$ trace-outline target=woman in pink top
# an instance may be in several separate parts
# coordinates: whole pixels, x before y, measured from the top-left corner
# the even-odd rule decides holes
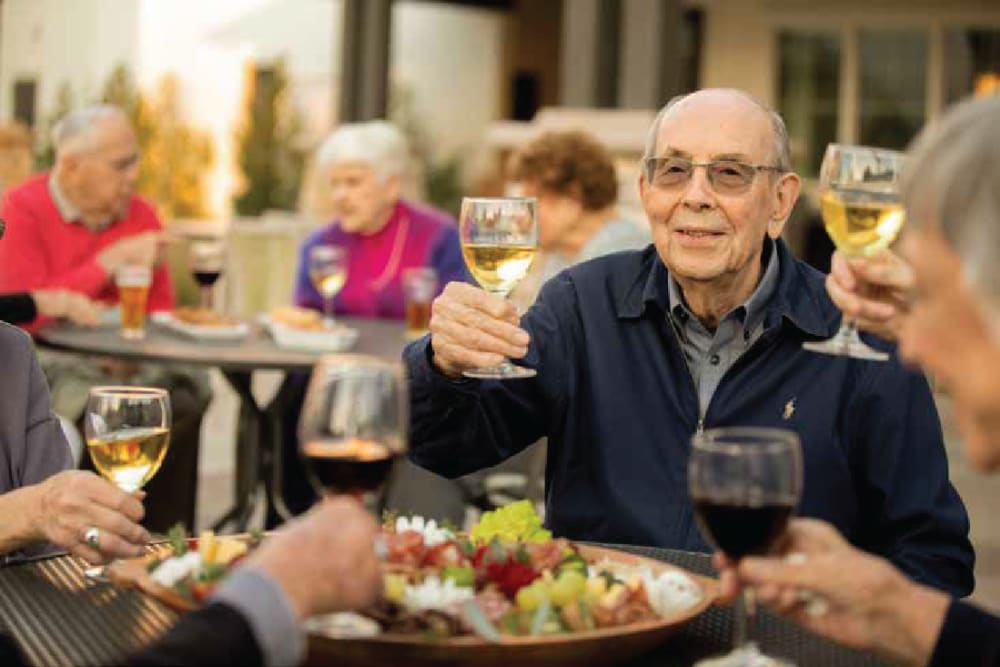
[[[335,245],[346,249],[348,265],[346,282],[334,300],[334,313],[341,315],[403,319],[405,315],[401,278],[405,269],[430,267],[438,271],[437,293],[450,281],[468,281],[455,222],[448,214],[401,199],[400,195],[409,150],[403,135],[392,125],[382,120],[341,126],[324,141],[317,153],[317,165],[329,185],[335,217],[331,223],[310,234],[301,247],[294,299],[296,305],[323,311],[323,299],[309,278],[309,254],[316,245]],[[406,460],[398,468],[388,497],[398,509],[440,518],[457,505],[453,499],[462,493],[455,483],[417,469]],[[284,421],[283,477],[285,502],[295,514],[306,510],[315,499],[298,457],[295,430],[308,376],[292,373],[283,388],[290,407]],[[271,514],[267,524],[276,525],[280,518]],[[449,515],[460,522],[461,516]]]
[[[340,126],[322,145],[317,154],[318,166],[330,186],[335,220],[308,236],[301,249],[294,301],[300,306],[322,310],[323,299],[309,279],[308,260],[312,247],[326,244],[340,246],[346,250],[348,258],[347,281],[333,303],[336,314],[402,319],[405,312],[400,278],[405,269],[429,267],[437,270],[439,291],[450,281],[467,280],[455,221],[446,213],[401,199],[400,194],[408,153],[406,141],[398,129],[383,120]]]

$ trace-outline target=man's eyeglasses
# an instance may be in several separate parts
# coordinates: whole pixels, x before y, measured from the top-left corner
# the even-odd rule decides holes
[[[678,157],[651,157],[644,160],[645,175],[647,183],[656,188],[668,189],[685,185],[690,180],[696,167],[704,167],[710,184],[717,191],[723,193],[739,193],[748,189],[759,171],[773,171],[779,173],[785,171],[779,167],[767,165],[754,165],[732,160],[722,160],[700,163]]]

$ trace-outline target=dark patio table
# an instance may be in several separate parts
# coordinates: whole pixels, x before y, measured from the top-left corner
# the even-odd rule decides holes
[[[83,578],[81,562],[69,555],[0,568],[0,629],[13,637],[31,663],[41,666],[93,665],[106,663],[138,649],[155,640],[177,620],[177,614],[138,591],[117,589],[108,584],[93,583]],[[881,664],[870,655],[841,648],[764,611],[758,621],[757,636],[766,651],[790,659],[802,667],[857,667]],[[653,651],[627,663],[631,667],[665,667],[690,665],[700,658],[724,652],[731,643],[731,610],[722,608],[711,608]],[[618,548],[670,562],[697,573],[711,574],[711,565],[707,555],[659,548],[618,546]]]
[[[309,372],[322,353],[279,348],[263,327],[252,325],[248,337],[235,341],[209,341],[192,339],[148,322],[146,339],[141,341],[126,341],[119,336],[117,327],[86,328],[69,325],[50,325],[38,331],[36,338],[43,347],[74,353],[112,357],[129,361],[195,365],[218,368],[242,401],[238,426],[235,495],[233,508],[216,522],[215,529],[221,532],[244,532],[255,507],[258,490],[262,484],[265,503],[284,519],[291,517],[281,497],[281,456],[283,422],[287,398],[280,390],[267,405],[259,405],[251,390],[252,374],[259,370],[278,370],[286,372]],[[340,323],[359,330],[358,340],[350,352],[398,360],[406,342],[404,324],[399,321],[342,317]]]

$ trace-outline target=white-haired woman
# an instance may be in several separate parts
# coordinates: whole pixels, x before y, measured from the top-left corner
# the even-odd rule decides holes
[[[405,315],[401,279],[404,269],[430,267],[438,272],[440,289],[450,281],[466,279],[455,221],[446,213],[401,199],[401,183],[406,167],[408,150],[406,141],[398,129],[384,120],[342,125],[328,137],[318,150],[317,163],[331,190],[334,221],[311,234],[301,248],[295,295],[296,305],[322,310],[323,299],[308,278],[308,256],[315,245],[332,244],[346,248],[349,263],[347,281],[335,300],[335,312],[339,314],[402,319]]]
[[[904,184],[904,196],[910,227],[903,242],[904,260],[889,252],[873,261],[849,261],[836,254],[826,289],[845,315],[857,319],[865,329],[899,340],[900,355],[932,373],[951,396],[967,459],[983,472],[1000,466],[1000,334],[995,327],[1000,296],[1000,96],[961,103],[922,133],[912,148]],[[853,646],[875,651],[896,662],[909,665],[1000,665],[1000,617],[910,580],[885,561],[852,548],[832,527],[819,521],[794,520],[778,557],[742,559],[737,568],[719,558],[727,593],[734,593],[738,581],[756,586],[758,598],[815,631]],[[826,603],[814,603],[804,590],[821,593]]]

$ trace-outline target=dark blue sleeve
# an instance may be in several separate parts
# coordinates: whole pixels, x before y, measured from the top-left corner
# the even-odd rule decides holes
[[[913,579],[959,597],[970,595],[974,586],[974,552],[968,537],[970,524],[964,505],[949,479],[949,468],[939,418],[930,389],[923,375],[905,370],[896,359],[878,366],[869,376],[867,389],[858,393],[856,400],[856,460],[863,468],[854,475],[858,482],[859,506],[865,508],[858,544],[887,558]]]
[[[299,253],[294,291],[293,302],[297,306],[323,311],[323,300],[310,279],[308,269],[308,260],[310,249],[316,244],[316,235],[311,235],[302,244]]]
[[[451,223],[437,237],[432,245],[428,259],[428,265],[436,270],[439,276],[439,291],[443,290],[444,286],[451,282],[472,282],[471,277],[467,271],[462,255],[457,227]]]
[[[452,380],[437,371],[431,361],[430,335],[412,343],[403,351],[410,379],[411,421],[411,459],[418,465],[443,476],[454,478],[502,462],[549,433],[552,424],[558,422],[572,378],[571,355],[577,318],[575,292],[569,279],[563,274],[550,281],[521,323],[531,337],[528,355],[518,363],[537,369],[539,376],[529,379],[507,380]]]
[[[968,603],[953,601],[949,608],[928,667],[952,667],[956,665],[963,665],[983,667],[1000,667],[1000,618]]]

